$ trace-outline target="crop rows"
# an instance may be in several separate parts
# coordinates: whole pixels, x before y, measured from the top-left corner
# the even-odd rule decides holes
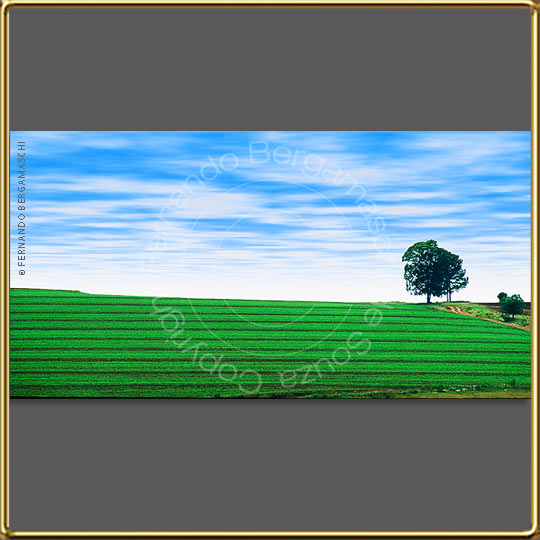
[[[390,391],[406,396],[416,392],[452,392],[526,390],[530,387],[530,333],[517,328],[412,304],[395,304],[340,303],[161,298],[94,295],[69,291],[14,289],[11,293],[11,391],[13,397],[302,397],[369,397],[371,392]],[[238,380],[248,389],[258,388],[252,393],[244,391]]]

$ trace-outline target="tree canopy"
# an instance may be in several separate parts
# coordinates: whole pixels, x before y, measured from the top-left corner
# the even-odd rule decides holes
[[[519,294],[515,294],[510,296],[506,295],[500,298],[500,304],[501,310],[504,314],[511,315],[512,319],[515,318],[515,315],[523,313],[525,308],[525,303]]]
[[[402,261],[405,262],[404,275],[407,290],[415,295],[426,295],[428,304],[433,297],[439,297],[446,294],[447,300],[451,302],[451,294],[466,287],[469,281],[465,270],[462,266],[463,262],[459,256],[439,247],[435,240],[429,240],[422,242],[418,242],[409,247],[402,257]]]
[[[441,250],[440,257],[440,263],[443,280],[443,288],[447,296],[447,301],[451,302],[451,297],[452,293],[460,290],[467,286],[469,279],[466,275],[466,270],[462,268],[463,261],[459,256],[444,249],[438,248]]]

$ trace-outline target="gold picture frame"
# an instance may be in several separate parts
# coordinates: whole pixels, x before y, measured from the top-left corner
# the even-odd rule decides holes
[[[267,538],[333,537],[338,538],[496,538],[540,538],[539,515],[538,419],[539,415],[538,382],[538,215],[539,147],[540,96],[539,91],[540,62],[539,21],[540,0],[338,0],[334,2],[327,0],[225,0],[221,3],[214,0],[95,0],[1,0],[0,23],[0,54],[2,65],[0,77],[1,121],[0,137],[2,164],[0,173],[1,183],[1,250],[2,256],[0,298],[1,302],[0,403],[0,539],[17,538],[166,538],[195,537],[218,538],[250,537]],[[30,531],[12,530],[9,526],[9,269],[9,35],[9,15],[12,8],[56,8],[174,8],[205,7],[211,9],[242,8],[340,8],[483,8],[488,9],[517,8],[530,10],[531,19],[531,259],[532,263],[531,326],[532,352],[531,393],[531,528],[523,531],[98,531]]]

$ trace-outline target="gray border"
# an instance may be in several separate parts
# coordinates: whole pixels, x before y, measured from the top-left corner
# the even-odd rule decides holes
[[[339,401],[11,400],[11,521],[13,529],[180,529],[446,530],[529,529],[530,405],[528,400]],[[527,10],[240,10],[229,11],[197,10],[11,10],[12,80],[12,129],[202,130],[206,129],[529,130],[529,15]]]
[[[38,10],[14,8],[11,12],[12,69],[11,74],[11,127],[15,130],[468,130],[529,130],[530,120],[529,64],[530,15],[527,9],[496,10],[346,9],[166,10]]]

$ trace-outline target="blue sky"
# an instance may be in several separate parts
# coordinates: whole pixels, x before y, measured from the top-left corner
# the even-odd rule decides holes
[[[342,300],[347,301],[422,300],[405,292],[401,255],[411,243],[432,238],[463,258],[471,284],[454,299],[494,301],[500,290],[530,298],[530,132],[11,132],[12,157],[18,141],[25,141],[27,150],[26,275],[20,276],[16,264],[16,163],[12,158],[12,261],[11,286],[74,289],[90,292],[198,297]]]

